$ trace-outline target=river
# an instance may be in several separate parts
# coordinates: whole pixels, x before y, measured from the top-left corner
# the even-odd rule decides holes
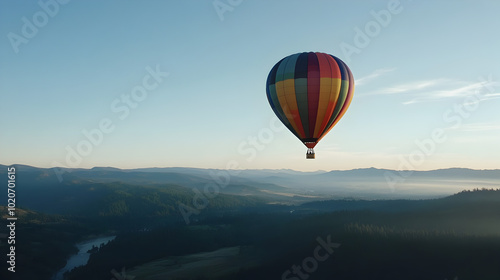
[[[76,267],[86,265],[89,259],[90,255],[91,254],[86,251],[91,250],[93,246],[99,247],[101,244],[105,244],[113,239],[117,236],[109,236],[105,237],[101,237],[85,241],[81,243],[76,244],[78,249],[78,253],[69,257],[65,266],[60,270],[53,276],[52,280],[63,280],[63,274],[68,271]]]

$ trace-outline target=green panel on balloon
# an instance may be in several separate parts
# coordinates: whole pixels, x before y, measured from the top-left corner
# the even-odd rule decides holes
[[[295,90],[297,102],[299,113],[301,120],[306,136],[307,138],[308,136],[307,135],[309,130],[308,109],[308,105],[307,82],[308,82],[307,78],[297,78],[299,79],[295,79]]]

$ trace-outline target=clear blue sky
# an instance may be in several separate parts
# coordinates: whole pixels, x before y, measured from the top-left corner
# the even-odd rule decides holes
[[[500,67],[500,39],[498,35],[500,2],[496,1],[345,1],[227,1],[76,1],[60,2],[40,0],[48,5],[45,9],[36,1],[0,1],[0,164],[27,164],[41,167],[64,166],[74,167],[113,166],[121,168],[181,166],[224,169],[228,163],[244,168],[289,168],[297,170],[324,170],[372,167],[396,169],[408,167],[422,170],[453,167],[500,168]],[[350,108],[342,120],[316,147],[317,160],[306,160],[304,145],[282,126],[269,125],[276,119],[266,99],[265,82],[269,70],[282,57],[302,51],[318,51],[332,54],[344,60],[352,70],[356,83],[355,95]],[[100,122],[105,131],[91,143],[82,131],[100,129]],[[145,93],[139,91],[144,81],[149,88]],[[154,79],[149,72],[161,71]],[[137,100],[121,98],[130,98],[133,90]]]

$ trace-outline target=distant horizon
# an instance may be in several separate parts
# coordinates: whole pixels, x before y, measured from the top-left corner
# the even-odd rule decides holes
[[[151,169],[156,169],[179,168],[189,169],[212,170],[242,170],[240,171],[251,170],[263,171],[267,170],[274,171],[288,170],[296,172],[311,173],[319,172],[342,171],[360,170],[375,169],[379,170],[402,171],[412,171],[419,172],[445,170],[460,169],[480,171],[487,171],[500,170],[500,168],[480,168],[458,167],[451,167],[431,169],[395,169],[375,167],[363,167],[346,169],[314,170],[299,170],[288,168],[247,168],[241,169],[235,168],[231,169],[223,168],[201,167],[181,166],[166,166],[162,167],[156,166],[143,167],[123,168],[112,166],[104,166],[82,167],[74,167],[76,168],[60,166],[48,167],[43,167],[27,164],[22,163],[18,163],[10,164],[0,163],[1,166],[24,166],[41,169],[51,169],[56,168],[82,170],[90,170],[96,168],[109,168],[121,170],[128,170]]]

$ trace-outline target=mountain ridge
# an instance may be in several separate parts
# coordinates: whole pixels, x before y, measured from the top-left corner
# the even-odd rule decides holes
[[[23,169],[43,169],[48,170],[59,169],[71,171],[83,170],[106,171],[120,171],[129,172],[133,171],[142,172],[161,172],[171,170],[212,171],[221,171],[225,170],[234,171],[245,171],[262,172],[307,173],[315,174],[320,173],[342,172],[355,171],[377,171],[412,172],[459,171],[500,171],[500,168],[496,169],[480,169],[460,167],[454,167],[423,170],[399,170],[383,168],[371,167],[357,168],[341,170],[328,170],[305,171],[290,169],[234,169],[212,168],[186,167],[178,167],[174,166],[170,167],[152,167],[130,168],[121,168],[110,166],[96,166],[89,168],[52,167],[40,167],[24,164],[12,164],[8,165],[4,164],[0,164],[0,168],[6,168],[12,166],[20,167]]]
[[[189,190],[196,189],[203,192],[206,187],[214,184],[218,186],[220,192],[235,195],[254,195],[293,200],[297,198],[321,198],[325,197],[336,198],[353,197],[359,199],[389,199],[406,198],[415,199],[447,196],[463,190],[477,188],[495,188],[500,186],[500,169],[489,169],[483,170],[464,168],[457,168],[439,169],[427,171],[407,171],[403,172],[389,169],[369,168],[360,168],[356,169],[308,172],[285,169],[256,169],[234,170],[175,167],[168,167],[128,169],[121,169],[113,167],[102,167],[65,169],[51,168],[39,168],[27,165],[15,165],[16,169],[16,182],[19,186],[24,185],[26,189],[56,186],[64,182],[73,182],[86,181],[100,183],[122,182],[138,185],[166,184],[183,186]],[[7,173],[7,165],[0,165],[0,176]]]

